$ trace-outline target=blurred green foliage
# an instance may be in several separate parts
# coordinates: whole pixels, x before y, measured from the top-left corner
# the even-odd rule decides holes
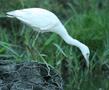
[[[109,20],[109,0],[0,0],[0,59],[9,59],[14,60],[20,62],[18,61],[28,60],[45,61],[55,67],[62,75],[66,81],[65,82],[65,90],[108,90],[109,88],[109,83],[107,77],[109,74]],[[89,47],[91,51],[90,62],[90,66],[89,70],[84,69],[84,65],[82,65],[84,62],[83,58],[80,52],[77,48],[67,45],[59,36],[53,33],[49,33],[39,34],[31,29],[30,27],[26,26],[17,20],[15,19],[4,19],[5,14],[8,10],[9,11],[17,9],[30,8],[33,7],[38,7],[47,9],[55,13],[60,19],[67,29],[71,36],[77,39],[85,44]],[[68,73],[65,77],[63,72],[64,72]],[[63,71],[65,65],[67,69]]]

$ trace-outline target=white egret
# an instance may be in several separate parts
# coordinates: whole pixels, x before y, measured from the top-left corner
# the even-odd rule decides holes
[[[30,8],[26,9],[16,10],[8,12],[7,11],[7,16],[10,17],[14,17],[18,19],[28,25],[33,28],[33,30],[41,32],[54,32],[64,39],[64,41],[68,44],[78,47],[82,53],[86,61],[86,64],[88,68],[89,66],[89,58],[90,52],[88,47],[82,43],[75,39],[70,36],[67,31],[63,24],[61,22],[55,14],[45,9],[39,8]]]

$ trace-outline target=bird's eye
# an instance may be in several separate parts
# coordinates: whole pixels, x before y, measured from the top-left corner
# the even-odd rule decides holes
[[[85,54],[88,56],[89,56],[89,53]]]

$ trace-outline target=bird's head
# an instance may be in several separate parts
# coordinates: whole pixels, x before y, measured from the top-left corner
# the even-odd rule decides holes
[[[89,60],[90,52],[89,48],[85,45],[83,44],[81,49],[80,49],[86,61],[86,64],[88,68],[89,66]]]

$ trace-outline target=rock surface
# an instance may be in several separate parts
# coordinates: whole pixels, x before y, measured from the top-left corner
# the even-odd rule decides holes
[[[63,90],[63,82],[61,77],[60,76],[52,67],[45,64],[40,63],[36,62],[28,62],[16,63],[10,62],[7,60],[0,60],[0,90]]]

